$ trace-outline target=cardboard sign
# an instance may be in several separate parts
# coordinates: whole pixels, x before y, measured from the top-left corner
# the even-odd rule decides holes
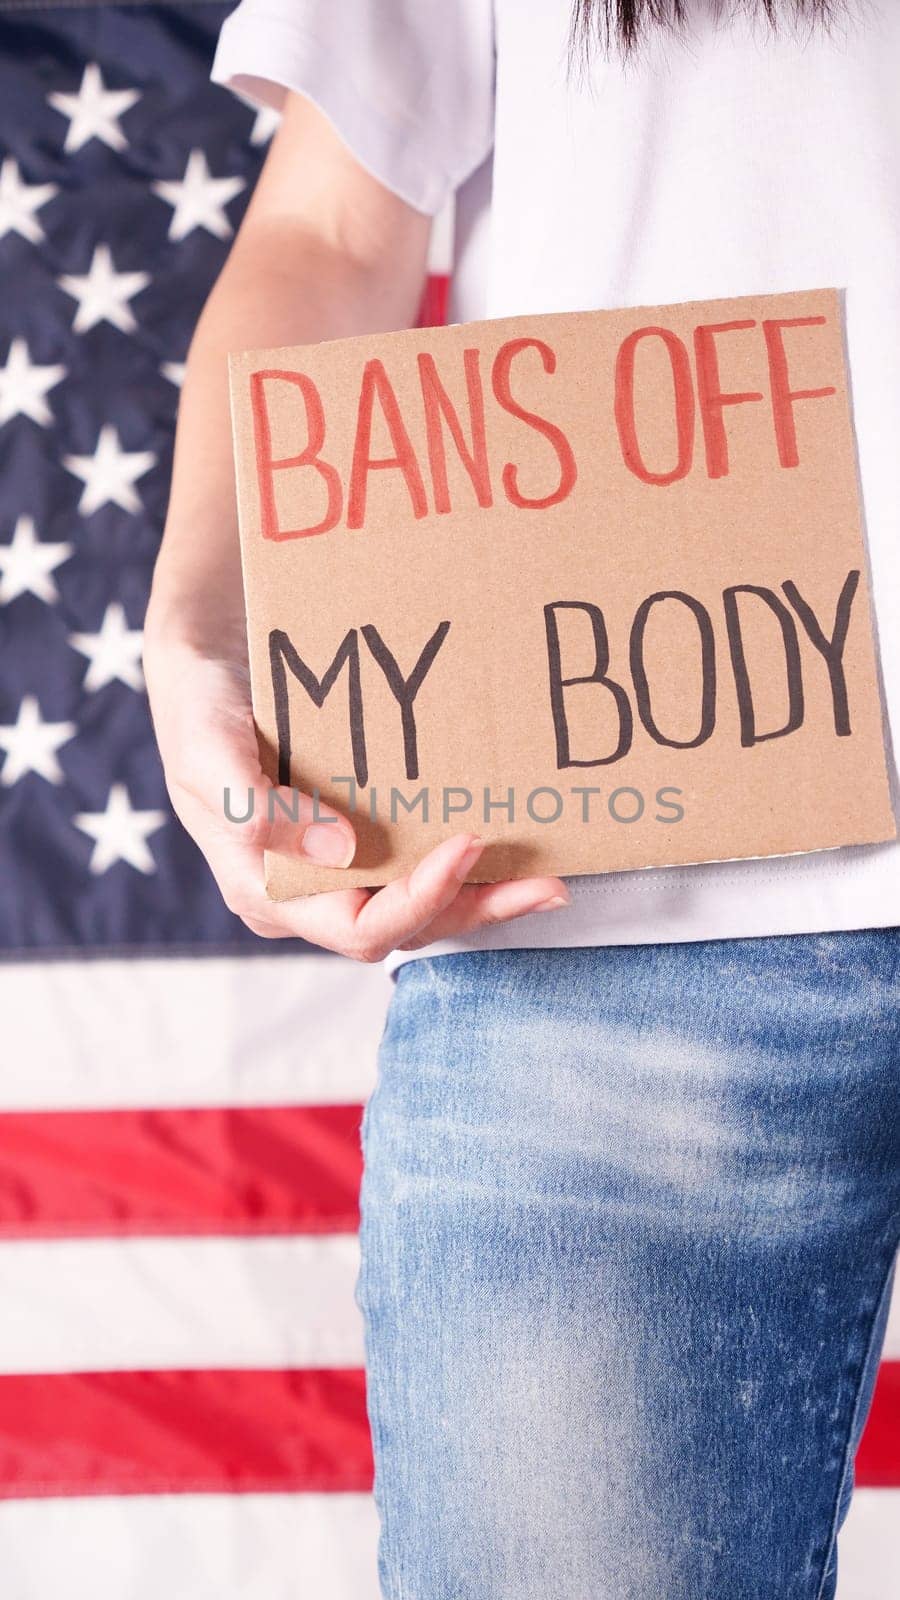
[[[532,316],[237,354],[229,358],[254,708],[266,774],[351,814],[360,843],[352,869],[340,872],[269,854],[267,888],[274,899],[337,887],[380,885],[407,871],[440,839],[465,828],[489,840],[472,878],[484,881],[544,872],[574,874],[815,850],[894,838],[843,346],[841,299],[834,289],[610,312]]]

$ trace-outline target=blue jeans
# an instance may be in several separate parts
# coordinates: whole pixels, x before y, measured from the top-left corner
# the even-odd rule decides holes
[[[486,951],[419,959],[400,968],[363,1123],[362,1261],[355,1294],[364,1317],[382,1591],[387,1600],[831,1600],[836,1586],[836,1536],[852,1490],[853,1458],[868,1407],[883,1335],[900,1224],[900,930],[630,947]]]

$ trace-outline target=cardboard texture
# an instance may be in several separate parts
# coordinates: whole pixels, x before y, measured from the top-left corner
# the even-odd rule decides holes
[[[440,838],[468,829],[489,840],[472,880],[483,881],[545,872],[575,874],[808,851],[894,838],[838,291],[826,290],[605,312],[530,316],[232,355],[229,360],[253,700],[265,773],[352,815],[360,842],[350,870],[315,868],[287,854],[267,854],[267,892],[276,899],[338,887],[381,885],[411,868]]]

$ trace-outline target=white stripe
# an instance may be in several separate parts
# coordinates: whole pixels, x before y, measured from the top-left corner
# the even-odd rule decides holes
[[[157,1600],[160,1592],[197,1600],[379,1600],[376,1565],[378,1518],[371,1495],[173,1496],[10,1501],[0,1504],[0,1563],[6,1592],[20,1600],[37,1600],[72,1593],[72,1573],[87,1576],[92,1600]],[[840,1543],[839,1600],[882,1600],[896,1592],[900,1566],[900,1491],[866,1490],[856,1494]]]
[[[378,1519],[372,1496],[356,1494],[304,1495],[176,1496],[10,1501],[0,1504],[0,1571],[8,1600],[53,1600],[90,1595],[91,1600],[159,1600],[160,1593],[176,1600],[380,1600],[376,1566]]]
[[[362,1320],[353,1295],[359,1262],[358,1237],[350,1234],[306,1237],[245,1239],[234,1238],[114,1239],[1,1243],[0,1248],[0,1373],[227,1367],[357,1367],[364,1363]]]
[[[867,1489],[857,1491],[839,1541],[839,1571],[838,1600],[887,1600],[900,1592],[900,1490]]]
[[[110,959],[4,964],[0,969],[0,1009],[4,1033],[3,1068],[0,1077],[0,1110],[358,1102],[366,1098],[374,1080],[374,1061],[391,987],[386,972],[335,956],[284,956]]]

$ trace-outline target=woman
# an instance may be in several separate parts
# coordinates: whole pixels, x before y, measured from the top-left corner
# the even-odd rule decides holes
[[[462,886],[481,848],[470,834],[445,841],[408,878],[371,895],[348,891],[274,905],[262,893],[263,845],[346,866],[354,847],[351,823],[268,826],[249,703],[223,355],[230,349],[291,344],[408,325],[422,293],[431,216],[457,196],[453,319],[654,303],[836,285],[845,290],[848,350],[885,696],[894,726],[900,716],[900,527],[895,462],[900,423],[899,7],[777,0],[723,7],[705,0],[551,0],[242,0],[223,28],[212,76],[285,113],[243,225],[192,341],[180,415],[171,505],[146,631],[147,682],[174,806],[207,857],[229,905],[263,938],[296,935],[365,961],[387,958],[397,980],[364,1127],[361,1275],[384,1596],[397,1600],[826,1600],[836,1592],[836,1545],[885,1326],[900,1219],[900,844],[583,879]],[[221,815],[224,784],[256,789],[255,822],[235,829]]]

